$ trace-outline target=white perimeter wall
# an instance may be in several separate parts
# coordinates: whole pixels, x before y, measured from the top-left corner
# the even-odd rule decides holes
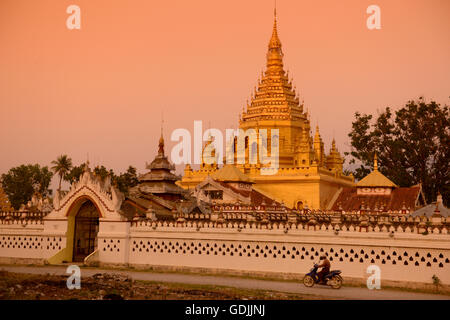
[[[412,232],[395,233],[392,238],[388,232],[373,232],[341,231],[337,234],[332,230],[318,230],[290,229],[287,233],[282,229],[256,229],[218,228],[164,225],[160,223],[142,222],[135,223],[112,221],[101,221],[98,237],[99,260],[103,263],[225,269],[245,271],[292,273],[305,274],[321,254],[327,254],[332,264],[332,269],[341,269],[343,276],[363,278],[367,277],[366,270],[369,265],[375,264],[381,268],[381,279],[387,280],[431,283],[433,275],[439,276],[443,284],[450,284],[450,234],[432,234],[424,235]],[[66,246],[66,233],[56,225],[45,229],[42,224],[31,225],[12,224],[0,226],[0,258],[21,258],[48,259]]]

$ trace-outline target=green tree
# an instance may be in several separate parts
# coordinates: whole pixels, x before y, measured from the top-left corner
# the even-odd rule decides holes
[[[94,168],[93,172],[103,180],[108,176],[111,176],[111,180],[113,180],[115,176],[114,172],[112,169],[108,170],[107,168],[102,165],[103,166],[98,166]]]
[[[48,188],[52,178],[53,174],[48,168],[47,166],[41,168],[39,164],[30,165],[23,165],[16,167],[10,169],[6,174],[2,174],[1,179],[2,185],[5,192],[7,194],[12,206],[17,210],[20,208],[21,204],[24,204],[30,201],[35,191],[38,192],[44,196],[48,196],[52,192]]]
[[[112,169],[107,169],[104,165],[93,168],[93,172],[103,180],[108,176],[112,177],[111,178],[111,182],[117,186],[119,190],[125,194],[128,194],[128,190],[138,184],[137,170],[134,166],[129,166],[126,172],[116,175]],[[85,168],[85,164],[78,166],[74,166],[71,170],[67,175],[67,179],[71,184],[79,180]]]
[[[122,173],[118,176],[117,175],[113,181],[116,182],[118,187],[120,191],[127,195],[130,188],[136,186],[138,183],[137,171],[135,167],[131,166],[129,166],[126,172]]]
[[[59,178],[59,186],[58,190],[61,190],[61,183],[63,179],[67,181],[67,175],[70,171],[72,168],[72,160],[66,155],[60,155],[56,160],[52,161],[52,165],[54,166],[50,169],[52,169],[54,173],[58,174]]]
[[[427,202],[435,201],[438,191],[442,194],[445,203],[448,207],[450,200],[450,128],[449,107],[440,105],[433,101],[427,103],[422,97],[416,101],[409,101],[405,106],[393,113],[389,107],[375,117],[365,114],[355,113],[355,120],[352,124],[352,129],[348,136],[351,140],[351,152],[344,153],[351,156],[350,165],[359,162],[360,166],[354,170],[355,178],[359,180],[372,171],[374,153],[377,153],[380,171],[399,186],[408,187],[421,182]]]
[[[78,166],[73,166],[71,170],[67,173],[66,178],[69,183],[72,184],[75,182],[79,181],[80,178],[84,171],[86,164],[82,163],[84,164],[82,164]]]

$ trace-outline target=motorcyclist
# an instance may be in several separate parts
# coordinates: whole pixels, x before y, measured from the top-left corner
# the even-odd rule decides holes
[[[323,261],[319,266],[318,264],[318,268],[322,268],[323,269],[319,272],[317,274],[319,278],[319,283],[323,283],[323,279],[330,271],[330,266],[331,266],[330,262],[325,255],[321,255],[323,256],[320,256],[320,260],[324,260]]]

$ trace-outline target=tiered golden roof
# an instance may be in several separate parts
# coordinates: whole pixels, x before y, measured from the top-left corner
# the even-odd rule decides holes
[[[335,168],[340,173],[343,169],[343,160],[337,148],[335,143],[335,139],[332,139],[332,144],[329,155],[326,158],[326,167],[329,168]]]
[[[299,98],[283,67],[283,55],[281,42],[278,36],[277,25],[276,10],[275,12],[273,30],[271,39],[268,46],[266,70],[263,74],[252,97],[251,103],[247,105],[247,109],[242,113],[242,121],[247,121],[275,119],[289,119],[296,120],[305,119],[303,112],[303,106],[299,104]]]

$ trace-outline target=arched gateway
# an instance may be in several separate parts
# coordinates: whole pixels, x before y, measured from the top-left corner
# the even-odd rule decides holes
[[[81,262],[98,248],[98,240],[97,236],[99,228],[99,211],[92,201],[86,199],[78,211],[75,216],[73,255],[73,261],[77,262]]]
[[[53,201],[54,209],[44,220],[44,231],[48,237],[58,237],[62,239],[62,247],[60,251],[48,258],[49,263],[82,262],[88,257],[101,254],[100,239],[106,237],[126,238],[126,230],[127,220],[118,212],[125,197],[112,185],[109,178],[103,180],[91,172],[87,165],[79,181],[72,184],[69,192],[63,195],[57,192]]]

